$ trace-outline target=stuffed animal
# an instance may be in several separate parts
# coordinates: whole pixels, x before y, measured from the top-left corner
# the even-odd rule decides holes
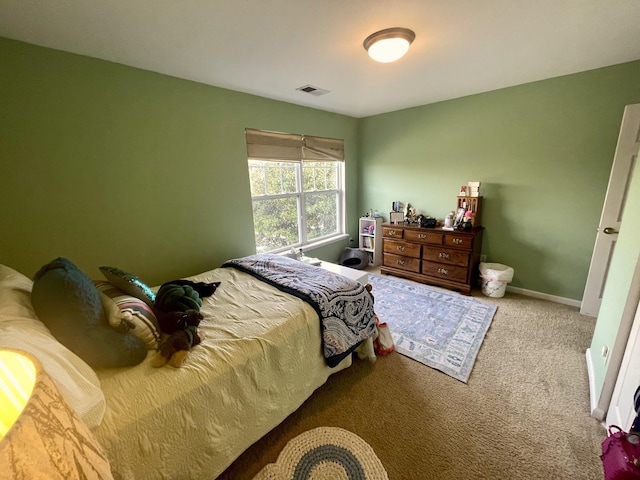
[[[176,318],[176,324],[181,325],[162,342],[158,350],[158,354],[152,363],[154,367],[162,367],[168,363],[175,368],[181,367],[184,363],[189,350],[193,347],[201,343],[202,339],[197,330],[198,325],[203,318],[202,314],[198,311],[193,309],[185,312],[180,312],[179,318]]]
[[[221,282],[206,283],[180,279],[162,284],[155,297],[153,309],[162,332],[169,335],[162,342],[158,350],[158,354],[153,363],[153,367],[162,367],[168,363],[177,368],[183,365],[189,350],[194,346],[202,342],[198,333],[197,328],[203,317],[199,311],[202,304],[202,298],[212,296]]]
[[[191,310],[199,311],[202,304],[202,298],[213,295],[221,282],[206,283],[200,282],[194,282],[187,280],[173,280],[173,281],[162,284],[156,295],[153,308],[161,330],[165,333],[170,334],[184,327],[181,323],[182,313]]]

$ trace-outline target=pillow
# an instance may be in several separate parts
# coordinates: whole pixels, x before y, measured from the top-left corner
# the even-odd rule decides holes
[[[109,325],[120,331],[131,333],[142,340],[150,351],[158,348],[161,337],[158,321],[151,308],[144,302],[138,298],[127,294],[118,289],[108,282],[104,281],[93,281],[100,293],[102,303]]]
[[[33,282],[25,276],[5,265],[0,265],[0,348],[7,348],[25,351],[38,359],[44,369],[54,381],[67,403],[84,422],[91,428],[98,426],[101,422],[106,408],[106,403],[98,378],[89,365],[55,339],[41,321],[35,315],[30,298]]]
[[[9,267],[0,264],[0,316],[6,316],[7,318],[16,317],[23,317],[36,318],[31,302],[31,291],[33,283],[30,279]]]
[[[137,337],[129,333],[120,332],[110,327],[105,318],[99,292],[89,277],[70,261],[64,258],[57,258],[40,269],[35,275],[31,298],[35,313],[59,341],[94,368],[102,368],[125,367],[139,364],[145,359],[147,352],[146,345]]]
[[[102,266],[98,268],[108,281],[117,288],[126,293],[142,300],[152,308],[155,300],[155,293],[145,284],[134,275],[114,267]]]

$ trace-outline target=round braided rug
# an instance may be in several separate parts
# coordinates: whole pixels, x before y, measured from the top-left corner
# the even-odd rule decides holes
[[[252,480],[388,480],[388,476],[382,464],[371,447],[360,437],[344,429],[333,427],[319,427],[303,433],[288,442],[278,457],[277,462],[266,465]]]

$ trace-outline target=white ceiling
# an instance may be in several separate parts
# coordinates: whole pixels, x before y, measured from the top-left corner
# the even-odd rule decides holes
[[[640,59],[640,0],[220,0],[0,0],[0,36],[120,63],[212,85],[356,117],[362,117]],[[379,64],[368,58],[361,42],[374,31],[395,26],[411,28],[417,37],[407,55],[395,64]],[[307,83],[331,92],[318,97],[295,90]]]

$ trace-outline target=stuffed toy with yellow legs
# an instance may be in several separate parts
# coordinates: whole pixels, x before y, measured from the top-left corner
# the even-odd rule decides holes
[[[192,309],[185,312],[176,312],[176,315],[180,317],[177,322],[182,326],[170,334],[163,340],[159,347],[157,355],[152,364],[155,367],[161,367],[168,364],[176,368],[181,367],[185,362],[189,350],[193,347],[201,343],[202,339],[197,329],[200,322],[203,318],[202,314],[198,311]]]

